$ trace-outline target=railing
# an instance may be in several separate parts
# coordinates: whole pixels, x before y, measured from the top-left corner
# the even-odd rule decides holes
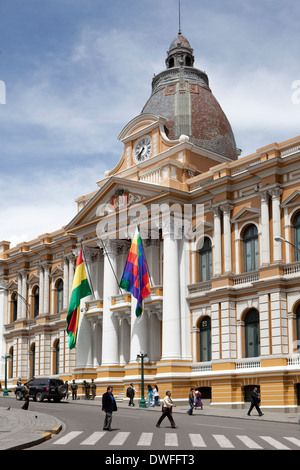
[[[246,369],[259,368],[261,367],[261,363],[260,359],[256,358],[250,358],[252,359],[248,359],[238,360],[236,363],[236,369]]]
[[[212,363],[210,362],[202,362],[200,363],[194,363],[191,367],[192,372],[204,372],[211,371],[212,369]]]
[[[189,285],[188,286],[188,290],[190,294],[204,291],[211,290],[212,286],[211,282],[210,281],[208,282],[202,282]]]
[[[234,277],[234,285],[238,285],[247,283],[251,283],[255,281],[259,280],[259,272],[254,272],[250,273],[245,273]]]
[[[296,364],[296,366],[300,365],[300,354],[296,354],[288,358],[288,362],[287,365],[290,366],[295,366]]]
[[[259,157],[259,159],[242,166],[238,166],[238,167],[231,170],[231,176],[234,176],[243,172],[247,171],[248,169],[261,163],[261,159]]]
[[[281,157],[283,157],[291,154],[296,152],[300,150],[300,145],[299,145],[297,146],[296,146],[292,148],[285,150],[281,152]]]
[[[289,264],[289,265],[284,267],[284,275],[288,275],[300,273],[300,262],[298,261],[299,262]]]

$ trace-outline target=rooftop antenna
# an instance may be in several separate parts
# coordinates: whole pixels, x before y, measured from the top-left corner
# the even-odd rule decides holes
[[[179,33],[181,36],[181,5],[180,0],[179,1]]]

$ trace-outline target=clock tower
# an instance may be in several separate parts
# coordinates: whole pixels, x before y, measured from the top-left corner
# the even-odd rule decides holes
[[[170,45],[165,63],[167,68],[153,77],[152,84],[152,91],[150,97],[142,109],[141,113],[126,125],[118,137],[124,144],[123,155],[114,169],[106,173],[106,176],[115,176],[158,184],[183,190],[187,189],[186,183],[188,179],[206,171],[211,167],[226,162],[236,160],[239,154],[230,124],[224,112],[210,89],[208,75],[194,66],[194,52],[188,40],[179,32]]]

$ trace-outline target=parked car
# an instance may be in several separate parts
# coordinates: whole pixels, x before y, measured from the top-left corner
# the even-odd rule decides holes
[[[37,379],[31,379],[29,382],[29,388],[30,392],[29,396],[33,398],[35,401],[40,402],[46,399],[52,399],[56,402],[58,402],[67,395],[67,387],[62,380],[58,379],[39,378]],[[23,391],[23,386],[17,386],[15,390],[16,400],[22,400],[24,396]]]

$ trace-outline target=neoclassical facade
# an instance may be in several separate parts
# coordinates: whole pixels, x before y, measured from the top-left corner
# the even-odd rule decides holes
[[[157,384],[162,393],[170,389],[175,400],[186,399],[190,386],[201,387],[204,397],[210,398],[212,404],[242,406],[248,399],[250,390],[256,385],[260,387],[263,408],[294,409],[300,404],[300,356],[297,349],[300,341],[300,136],[281,143],[273,143],[246,157],[240,157],[230,125],[222,109],[212,93],[207,75],[194,67],[193,48],[180,33],[171,44],[166,61],[166,69],[153,78],[151,95],[141,113],[126,125],[118,137],[125,147],[118,164],[98,182],[96,192],[77,198],[78,212],[63,228],[12,248],[6,240],[0,243],[0,336],[1,356],[9,354],[8,381],[12,387],[19,377],[57,376],[65,380],[75,379],[78,383],[94,378],[99,396],[111,384],[121,400],[129,383],[134,382],[139,392],[141,368],[136,356],[142,351],[149,357],[145,365],[145,383]],[[145,309],[141,319],[135,317],[136,300],[118,287],[137,223],[140,227],[151,283],[151,295],[145,299]],[[66,318],[76,259],[80,246],[84,248],[86,267],[93,294],[83,300],[77,344],[75,350],[69,350],[66,329]],[[4,383],[4,366],[1,362],[0,380]]]

